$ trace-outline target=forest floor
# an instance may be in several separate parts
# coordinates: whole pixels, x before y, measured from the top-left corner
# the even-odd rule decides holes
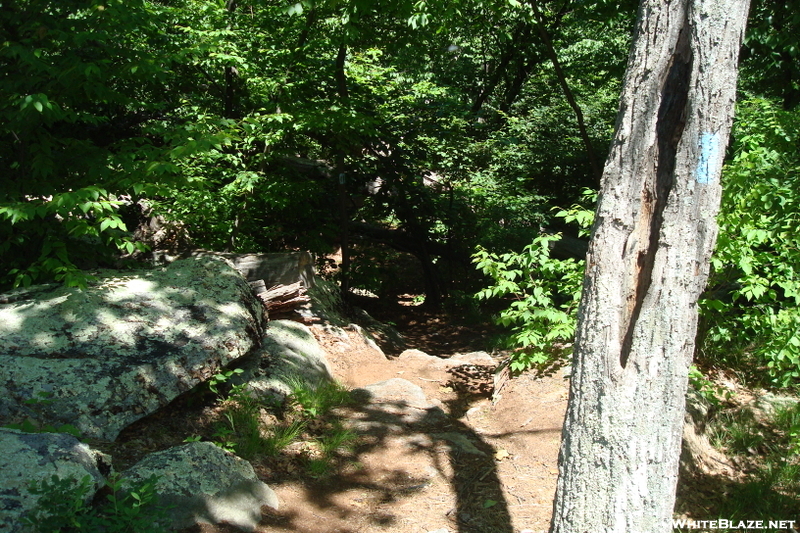
[[[395,532],[402,533],[426,533],[434,531],[490,533],[545,532],[549,527],[556,476],[561,430],[568,397],[568,383],[562,370],[549,377],[535,377],[529,373],[506,383],[492,402],[494,367],[477,365],[447,369],[420,357],[382,358],[367,347],[341,353],[329,348],[334,373],[349,387],[356,388],[393,378],[403,378],[421,387],[429,401],[441,407],[449,416],[446,420],[407,425],[401,433],[364,443],[356,449],[357,468],[317,482],[305,480],[272,485],[282,499],[284,510],[264,531],[315,533]],[[428,312],[407,300],[394,308],[368,309],[374,316],[385,321],[391,319],[409,347],[442,359],[476,351],[487,351],[492,335],[491,328],[456,324],[445,315]]]
[[[251,461],[259,477],[276,492],[281,503],[277,513],[265,508],[257,533],[283,532],[306,533],[536,533],[548,531],[557,476],[557,462],[562,426],[568,398],[568,368],[559,369],[547,377],[528,373],[507,381],[493,400],[493,365],[455,367],[430,363],[467,353],[487,350],[494,331],[488,326],[467,326],[446,316],[413,306],[410,299],[368,310],[376,319],[392,323],[403,336],[408,347],[430,355],[385,356],[368,345],[360,335],[350,334],[345,344],[341,337],[318,326],[311,326],[328,355],[336,378],[351,389],[394,378],[403,378],[420,387],[430,402],[439,407],[449,416],[395,424],[394,430],[359,437],[328,472],[318,475],[310,471],[307,443],[299,442],[280,456]],[[179,444],[189,435],[201,435],[209,441],[222,418],[217,404],[207,394],[204,402],[190,398],[126,428],[111,451],[117,469],[122,470],[147,453]],[[721,480],[682,492],[684,513],[711,500]],[[232,533],[238,530],[224,525],[198,525],[181,533]],[[351,421],[363,416],[363,404],[338,409],[334,416]]]
[[[290,448],[278,458],[251,461],[259,477],[277,493],[281,505],[278,512],[265,512],[257,532],[334,533],[445,533],[516,533],[527,530],[540,532],[548,530],[557,473],[557,457],[569,386],[562,370],[549,377],[526,375],[507,381],[496,401],[492,402],[493,366],[468,366],[457,373],[419,357],[384,356],[364,342],[362,336],[351,334],[346,350],[340,347],[342,339],[317,327],[311,327],[326,350],[336,378],[351,389],[393,378],[402,378],[420,386],[429,401],[445,411],[447,418],[402,425],[402,430],[375,436],[360,437],[332,471],[318,476],[309,473],[302,451]],[[148,453],[181,444],[187,436],[202,435],[204,440],[215,440],[212,436],[222,417],[210,393],[178,401],[127,428],[107,451],[112,454],[116,469],[122,471]],[[475,351],[488,351],[492,328],[459,324],[444,315],[426,311],[408,301],[369,311],[380,320],[391,321],[404,338],[408,347],[442,359]],[[232,533],[239,530],[225,526],[201,525],[182,533]],[[338,417],[358,418],[358,406],[338,410]]]

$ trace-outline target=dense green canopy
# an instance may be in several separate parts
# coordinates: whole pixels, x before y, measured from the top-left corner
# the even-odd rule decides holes
[[[351,231],[414,255],[430,266],[435,258],[463,263],[475,244],[526,243],[548,216],[548,200],[570,201],[583,187],[597,184],[589,155],[601,161],[611,132],[619,80],[623,70],[634,4],[567,2],[539,4],[536,10],[516,2],[344,2],[142,1],[27,0],[0,4],[3,31],[0,169],[5,179],[2,195],[3,234],[4,284],[24,284],[49,278],[81,283],[75,266],[88,267],[105,260],[103,244],[131,250],[119,212],[122,206],[145,198],[160,213],[187,225],[196,246],[253,251],[295,247],[329,251],[337,244],[342,225],[337,180],[345,173],[344,218],[366,224]],[[448,281],[432,279],[428,288],[444,292]],[[561,85],[552,66],[554,56],[565,77]],[[570,99],[582,113],[580,129]]]
[[[565,221],[592,206],[583,190],[595,188],[611,135],[637,2],[598,0],[521,1],[515,0],[333,0],[292,2],[273,0],[0,0],[0,289],[53,280],[81,286],[94,267],[114,265],[144,249],[132,233],[146,216],[159,215],[181,227],[185,245],[242,252],[306,249],[326,254],[344,245],[354,254],[345,283],[385,295],[396,289],[397,279],[386,270],[406,256],[414,259],[429,302],[471,294],[487,284],[470,260],[479,245],[482,271],[499,287],[498,272],[515,285],[480,293],[486,297],[517,294],[519,315],[503,315],[517,345],[550,343],[554,336],[533,336],[524,327],[554,328],[547,316],[557,316],[557,331],[569,338],[577,266],[551,267],[545,234],[559,231],[578,237]],[[721,348],[760,353],[775,383],[797,383],[800,352],[797,233],[798,111],[800,100],[796,2],[754,2],[742,69],[742,112],[730,154],[722,219],[723,233],[706,304],[705,353],[711,357]],[[535,239],[538,247],[525,263],[518,254]],[[746,343],[730,334],[743,327],[751,332]],[[579,259],[581,247],[555,247]],[[557,306],[561,311],[536,315],[535,308]],[[575,206],[557,215],[556,206]]]

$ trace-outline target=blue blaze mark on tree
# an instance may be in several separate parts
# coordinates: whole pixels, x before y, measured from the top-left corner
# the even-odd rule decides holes
[[[703,133],[700,139],[700,146],[701,150],[698,164],[695,175],[696,181],[700,184],[705,185],[715,182],[719,173],[722,160],[719,134],[715,133]]]

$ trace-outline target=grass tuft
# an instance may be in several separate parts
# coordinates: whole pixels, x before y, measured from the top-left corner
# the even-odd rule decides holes
[[[295,375],[288,378],[287,383],[291,391],[291,400],[302,409],[306,416],[313,418],[324,416],[334,408],[349,404],[351,400],[350,391],[340,383],[336,381],[325,381],[316,385],[310,383],[300,376]]]
[[[350,391],[339,382],[324,382],[313,386],[299,376],[292,376],[288,381],[291,391],[289,401],[282,407],[245,390],[244,386],[234,386],[226,397],[219,401],[220,416],[211,439],[218,445],[250,461],[266,458],[276,459],[285,454],[287,449],[297,442],[304,441],[307,445],[299,448],[316,450],[314,457],[294,457],[304,465],[306,471],[313,477],[323,477],[330,474],[339,463],[357,438],[353,432],[345,428],[339,420],[330,414],[334,408],[352,403]],[[292,462],[292,451],[278,463]],[[199,440],[199,435],[190,440]]]

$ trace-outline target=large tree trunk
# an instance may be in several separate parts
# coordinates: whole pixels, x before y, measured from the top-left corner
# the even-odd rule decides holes
[[[721,195],[720,173],[733,115],[739,50],[750,0],[642,0],[621,100],[616,133],[604,171],[595,229],[589,250],[575,346],[570,398],[559,462],[560,468],[551,531],[567,533],[600,532],[643,533],[670,531],[677,478],[688,369],[692,357],[697,320],[696,300],[704,287],[717,231],[715,220]]]

